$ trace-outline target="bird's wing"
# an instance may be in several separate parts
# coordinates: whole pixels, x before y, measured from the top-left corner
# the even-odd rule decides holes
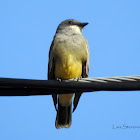
[[[54,60],[55,62],[54,57],[52,54],[52,50],[54,45],[54,41],[53,41],[50,48],[49,55],[48,69],[48,80],[56,79],[55,78],[55,73],[54,75],[55,69],[55,64]],[[57,111],[56,103],[57,105],[57,94],[53,94],[52,96],[55,108]]]
[[[82,78],[84,78],[88,77],[89,69],[89,49],[87,40],[85,40],[86,42],[86,47],[85,45],[86,49],[87,57],[86,61],[83,62],[82,67],[82,76],[81,74]],[[75,93],[75,96],[73,104],[74,105],[73,109],[73,113],[74,112],[78,104],[80,98],[82,94],[81,92],[77,92],[79,93]]]
[[[82,69],[82,78],[84,78],[88,77],[89,69],[89,48],[87,40],[86,41],[86,48],[87,58],[85,62],[83,62]]]

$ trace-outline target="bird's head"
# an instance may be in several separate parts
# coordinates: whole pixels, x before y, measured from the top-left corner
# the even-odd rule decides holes
[[[82,32],[83,27],[87,25],[89,23],[85,22],[87,23],[82,23],[79,21],[72,19],[69,19],[62,21],[59,25],[57,29],[59,32],[59,30],[63,30],[67,32],[70,31],[68,32],[73,32],[79,34],[83,33]]]

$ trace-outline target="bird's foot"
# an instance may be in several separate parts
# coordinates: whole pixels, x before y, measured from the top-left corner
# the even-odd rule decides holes
[[[58,78],[56,79],[60,84],[62,81],[62,79]]]
[[[82,77],[76,77],[72,80],[77,81],[81,80]]]

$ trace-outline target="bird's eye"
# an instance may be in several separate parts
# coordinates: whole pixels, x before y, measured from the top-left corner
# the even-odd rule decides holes
[[[70,21],[69,20],[69,24],[72,24],[74,22]]]

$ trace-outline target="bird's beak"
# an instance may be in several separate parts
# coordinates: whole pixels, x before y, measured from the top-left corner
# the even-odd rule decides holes
[[[82,28],[88,24],[89,23],[82,23],[81,22],[80,27],[82,27]]]

